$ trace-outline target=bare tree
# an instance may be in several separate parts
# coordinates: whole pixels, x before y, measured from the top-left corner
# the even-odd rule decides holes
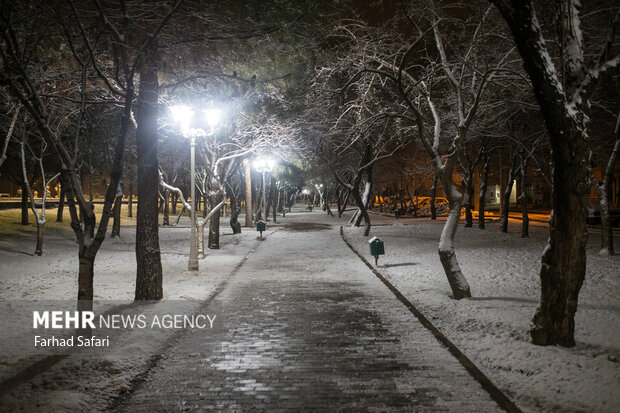
[[[614,130],[615,141],[606,165],[602,178],[599,182],[594,175],[592,169],[589,170],[591,181],[598,195],[601,214],[601,224],[602,230],[601,245],[601,249],[600,253],[606,255],[614,255],[613,231],[612,227],[608,189],[610,181],[613,175],[614,166],[620,150],[620,113],[618,113]]]
[[[588,65],[584,56],[584,41],[582,33],[580,13],[581,5],[577,0],[558,1],[555,5],[555,16],[558,23],[559,45],[561,53],[561,64],[559,68],[553,62],[539,23],[533,3],[528,0],[490,0],[498,7],[511,30],[517,47],[523,59],[525,69],[531,80],[535,96],[541,109],[550,136],[553,164],[553,212],[549,242],[543,254],[540,274],[541,282],[541,296],[539,305],[533,320],[531,332],[533,343],[541,345],[556,344],[569,347],[575,345],[574,332],[574,316],[576,312],[579,292],[585,276],[586,260],[585,246],[587,241],[586,218],[586,195],[588,191],[588,134],[586,109],[589,105],[589,97],[602,76],[618,65],[619,57],[611,54],[616,28],[620,20],[620,10],[614,17],[609,35],[603,43],[599,56]]]
[[[7,152],[15,126],[16,122],[18,118],[20,109],[22,105],[18,104],[15,109],[13,115],[10,125],[7,131],[7,135],[2,148],[2,152],[0,156],[0,169],[4,162],[7,158]]]
[[[452,62],[448,56],[436,14],[432,13],[427,23],[430,27],[424,30],[407,15],[409,21],[418,34],[417,38],[403,48],[399,42],[394,46],[377,41],[387,37],[383,34],[370,38],[368,34],[373,32],[366,27],[362,30],[347,27],[342,29],[348,33],[354,33],[356,43],[363,45],[363,62],[356,77],[368,73],[378,75],[392,85],[393,95],[399,104],[388,114],[407,122],[416,129],[407,132],[418,136],[418,140],[429,156],[450,204],[450,212],[439,241],[439,255],[455,299],[471,296],[470,288],[458,264],[454,250],[454,238],[460,218],[463,196],[454,179],[455,167],[471,126],[483,101],[485,91],[508,60],[511,50],[491,61],[479,46],[483,41],[483,23],[488,16],[487,10],[479,16],[472,32],[468,34],[464,54],[459,54],[457,49],[451,50],[451,56],[459,62]],[[425,39],[431,32],[434,38],[434,52],[425,51]],[[412,59],[414,52],[422,53],[424,58]],[[477,50],[485,58],[481,60],[473,50]],[[446,132],[451,135],[451,139],[445,139]],[[456,116],[455,124],[448,120]],[[389,89],[382,87],[381,92],[385,93]],[[439,55],[439,60],[433,57]]]
[[[59,177],[59,173],[55,174],[52,178],[46,180],[46,174],[44,166],[43,158],[47,148],[46,142],[41,139],[40,148],[38,155],[34,154],[27,143],[24,130],[22,133],[22,139],[20,143],[20,150],[22,165],[23,178],[30,202],[31,210],[35,216],[37,227],[37,232],[35,254],[41,256],[43,249],[43,228],[46,222],[45,212],[46,208],[46,203],[48,192],[47,186],[52,182]],[[32,156],[38,164],[41,176],[42,196],[40,212],[37,210],[35,196],[29,182],[27,173],[25,147],[28,146]]]

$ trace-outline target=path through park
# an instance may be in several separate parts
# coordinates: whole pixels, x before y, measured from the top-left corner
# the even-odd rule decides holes
[[[222,302],[223,329],[190,332],[167,354],[132,394],[125,398],[118,407],[119,411],[131,412],[220,410],[225,411],[301,411],[496,411],[500,408],[465,369],[376,277],[345,244],[338,233],[339,226],[309,221],[297,219],[292,213],[278,231],[266,233],[266,238],[230,280],[217,299]]]

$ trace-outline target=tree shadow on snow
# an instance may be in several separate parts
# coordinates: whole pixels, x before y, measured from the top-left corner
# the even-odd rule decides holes
[[[394,267],[409,266],[418,265],[418,263],[410,262],[408,263],[404,263],[386,264],[380,265],[377,267],[386,268]]]
[[[515,297],[501,297],[498,296],[494,297],[474,297],[468,298],[468,300],[479,301],[502,301],[520,303],[524,303],[537,305],[539,302],[539,300],[535,298]],[[597,304],[583,303],[579,303],[578,308],[584,309],[597,310],[601,310],[613,312],[620,313],[620,306],[613,305]]]
[[[35,255],[34,253],[30,253],[22,250],[15,249],[8,247],[4,246],[0,246],[0,251],[3,251],[13,253],[21,254],[29,256],[33,256]]]

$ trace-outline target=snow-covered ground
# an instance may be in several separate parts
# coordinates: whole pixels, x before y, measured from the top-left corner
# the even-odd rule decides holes
[[[132,387],[132,381],[146,370],[153,354],[158,354],[159,342],[139,344],[144,354],[92,356],[70,356],[62,359],[55,365],[29,382],[17,386],[0,398],[0,411],[47,412],[92,412],[105,410],[113,399]],[[43,257],[33,255],[36,228],[32,225],[24,228],[15,222],[13,213],[10,222],[1,222],[4,231],[0,234],[0,300],[75,300],[77,296],[77,244],[68,223],[51,223],[44,233]],[[220,250],[207,250],[207,257],[200,261],[199,273],[188,271],[189,231],[188,219],[182,219],[180,227],[159,227],[165,300],[189,300],[198,303],[211,295],[229,276],[235,267],[259,242],[255,231],[244,229],[242,234],[233,235],[227,220],[223,218],[221,224]],[[94,284],[95,300],[132,300],[134,295],[136,267],[135,252],[135,228],[123,226],[120,238],[105,240],[96,258]],[[8,380],[24,369],[46,359],[40,356],[0,357],[0,383]]]
[[[374,226],[370,234],[385,240],[386,254],[379,259],[379,270],[504,391],[525,411],[620,411],[620,372],[618,362],[620,350],[620,257],[598,256],[599,236],[592,236],[588,248],[588,268],[576,320],[577,347],[570,349],[530,345],[529,323],[538,302],[540,256],[549,231],[545,225],[533,223],[530,239],[521,239],[518,223],[511,223],[509,234],[499,233],[496,223],[489,223],[487,230],[459,227],[456,240],[456,252],[463,271],[471,286],[473,298],[457,301],[449,298],[450,290],[437,255],[437,244],[443,222],[426,219],[400,219],[372,214]],[[0,399],[0,410],[67,412],[104,410],[115,397],[131,388],[133,380],[147,369],[150,358],[146,356],[67,357],[31,381],[15,387]],[[41,258],[31,254],[34,248],[34,225],[28,229],[2,224],[0,216],[0,300],[75,299],[77,292],[77,246],[69,226],[50,225],[45,231],[44,254]],[[218,288],[247,253],[258,244],[255,231],[244,229],[242,234],[234,235],[223,218],[220,250],[209,250],[198,275],[187,271],[188,227],[160,228],[165,299],[205,299]],[[97,257],[95,267],[95,295],[97,299],[129,300],[133,298],[135,277],[134,229],[124,226],[120,239],[106,239]],[[42,358],[35,357],[0,357],[0,382]],[[367,241],[361,230],[347,227],[344,235],[370,260]],[[311,221],[346,225],[346,221],[329,218],[318,209],[306,215]]]
[[[463,272],[470,284],[473,298],[456,301],[449,297],[451,291],[437,254],[438,240],[444,222],[427,219],[408,219],[397,221],[391,218],[373,215],[373,222],[379,224],[373,227],[370,236],[377,236],[385,242],[386,256],[380,256],[378,269],[393,284],[525,411],[581,411],[620,412],[620,369],[618,363],[620,352],[620,256],[606,257],[597,255],[600,237],[592,234],[588,247],[587,275],[579,297],[579,307],[576,317],[576,347],[568,349],[553,346],[541,347],[530,344],[529,325],[536,308],[540,294],[539,281],[540,257],[548,235],[547,225],[531,225],[531,238],[521,239],[519,223],[511,223],[508,234],[499,232],[497,222],[488,224],[486,230],[460,227],[457,232],[455,250]],[[345,227],[345,237],[374,264],[363,229]]]

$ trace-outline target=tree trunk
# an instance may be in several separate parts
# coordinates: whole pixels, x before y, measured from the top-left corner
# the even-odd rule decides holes
[[[344,190],[343,189],[338,189],[337,191],[336,198],[338,217],[340,218],[342,214],[342,194]]]
[[[161,214],[163,214],[164,204],[164,199],[162,194],[161,191],[158,191],[158,215]]]
[[[253,226],[252,205],[252,187],[251,172],[250,163],[248,159],[243,160],[245,183],[245,226],[250,228]]]
[[[94,258],[84,251],[80,251],[79,256],[79,264],[78,287],[78,301],[88,301],[92,302],[93,298],[94,263]],[[83,246],[80,246],[81,250],[84,250]]]
[[[488,153],[485,152],[483,156],[483,168],[480,174],[480,179],[479,202],[479,208],[478,225],[479,229],[485,229],[485,208],[487,187],[489,170],[489,158]]]
[[[63,222],[64,207],[64,203],[66,195],[65,193],[65,189],[63,185],[61,185],[61,187],[59,197],[59,201],[58,205],[56,221],[59,222]]]
[[[440,259],[453,293],[453,298],[456,299],[471,297],[471,293],[470,288],[459,266],[454,250],[454,239],[460,218],[462,205],[460,200],[450,201],[450,211],[448,217],[441,234],[438,252]]]
[[[295,193],[291,193],[290,195],[289,193],[288,206],[287,204],[288,210],[288,212],[292,212],[291,211],[292,206],[295,204],[296,199],[296,195]]]
[[[606,182],[604,180],[603,182],[595,183],[595,186],[599,199],[601,222],[601,229],[602,233],[601,240],[601,249],[599,254],[604,255],[615,255],[613,240],[613,229],[611,225],[611,221],[609,201]]]
[[[540,274],[541,282],[541,300],[532,321],[531,336],[534,344],[549,345],[574,346],[574,316],[577,309],[578,295],[585,276],[587,232],[586,225],[587,206],[586,197],[589,187],[587,180],[588,164],[586,126],[580,122],[586,117],[567,102],[567,96],[572,100],[574,83],[580,84],[581,80],[571,82],[570,75],[565,86],[559,83],[557,72],[550,61],[543,36],[530,1],[516,0],[492,0],[498,7],[511,28],[518,49],[524,61],[524,66],[532,82],[533,89],[549,132],[553,165],[553,208],[549,240],[543,254]],[[561,22],[571,30],[577,16]],[[568,36],[575,36],[574,31],[567,30]]]
[[[241,225],[238,221],[238,217],[240,212],[239,208],[235,206],[236,207],[231,207],[230,221],[230,225],[233,231],[233,234],[238,234],[242,232],[241,229]]]
[[[277,217],[277,202],[278,198],[277,194],[276,181],[275,177],[272,176],[271,178],[270,199],[271,197],[270,203],[272,207],[272,215],[273,223],[276,223]]]
[[[221,207],[213,215],[210,219],[208,249],[220,249],[219,239],[220,233],[220,227]],[[223,199],[223,195],[219,191],[212,199],[211,207],[213,208],[219,204]]]
[[[473,205],[474,190],[473,181],[473,171],[469,171],[468,176],[464,181],[465,185],[465,192],[466,196],[465,203],[465,227],[473,227],[473,217],[472,213]]]
[[[128,209],[128,217],[133,217],[133,184],[134,183],[130,182],[129,186],[129,190]]]
[[[432,220],[436,220],[437,216],[435,204],[436,192],[438,180],[438,176],[436,175],[435,174],[432,184],[431,189],[430,202],[431,218]]]
[[[24,182],[21,185],[21,225],[29,225],[29,214],[28,195],[28,191],[26,186]]]
[[[462,273],[454,251],[454,239],[460,220],[463,197],[456,188],[452,178],[452,169],[445,167],[440,177],[450,206],[448,217],[444,225],[440,239],[438,250],[439,257],[451,287],[454,299],[458,299],[471,297],[471,292],[467,281]]]
[[[273,192],[274,182],[273,177],[271,177],[268,182],[269,182],[266,187],[267,190],[266,195],[265,216],[265,220],[268,220],[268,218],[270,214],[273,202]]]
[[[618,113],[615,129],[615,134],[616,140],[611,154],[607,163],[602,182],[597,182],[593,175],[593,182],[598,194],[601,214],[601,229],[602,233],[601,240],[601,249],[599,253],[603,255],[614,255],[613,231],[610,216],[610,207],[608,189],[609,182],[612,179],[614,167],[617,157],[620,152],[620,113]]]
[[[371,227],[371,222],[367,211],[367,207],[369,202],[370,195],[372,188],[372,181],[369,179],[365,182],[364,191],[361,196],[359,192],[359,188],[360,180],[357,181],[356,184],[351,192],[358,206],[358,212],[356,216],[354,222],[352,226],[359,227],[363,218],[365,225],[365,230],[364,235],[367,236],[369,235]],[[370,171],[366,174],[370,177]]]
[[[157,59],[154,45],[145,54],[140,66],[140,87],[137,120],[138,126],[136,131],[138,182],[138,197],[136,239],[137,272],[135,296],[135,300],[158,300],[163,298],[162,272],[158,230],[158,194],[159,178],[157,152],[158,131],[157,127],[158,113],[158,98]]]
[[[553,151],[554,166],[553,171],[553,206],[549,241],[542,258],[542,265],[540,273],[541,283],[541,299],[532,323],[531,335],[534,344],[543,345],[557,344],[562,346],[571,347],[575,345],[574,334],[574,316],[576,312],[579,292],[585,278],[586,260],[585,248],[587,241],[587,231],[585,220],[587,214],[586,201],[587,186],[584,181],[586,174],[586,140],[581,137],[567,140],[566,134],[557,134],[551,137],[555,144]],[[570,133],[577,135],[576,130]]]
[[[350,192],[347,188],[343,188],[341,192],[342,200],[339,205],[338,208],[338,218],[340,218],[344,212],[346,208],[350,196]]]
[[[516,157],[514,154],[511,159],[510,169],[508,175],[508,181],[505,187],[504,193],[502,195],[502,203],[500,215],[500,231],[508,233],[509,212],[510,206],[510,199],[516,174],[518,172],[518,168],[516,166]]]
[[[329,203],[327,199],[325,199],[325,203],[324,203],[326,211],[327,212],[329,216],[334,217],[334,215],[330,207],[330,201]],[[326,189],[326,198],[327,196],[328,191]],[[336,192],[336,197],[338,197],[338,195]]]
[[[170,196],[170,191],[166,189],[166,190],[163,191],[164,200],[163,223],[164,226],[170,226],[169,214],[170,212],[170,204],[169,200]]]
[[[358,212],[356,216],[355,223],[353,224],[355,227],[359,227],[363,218],[365,223],[365,227],[364,236],[368,236],[370,232],[371,224],[370,219],[368,215],[366,207],[363,202],[362,198],[357,191],[352,191],[353,197],[358,205]]]
[[[527,163],[522,161],[521,166],[520,189],[519,201],[521,205],[522,215],[522,229],[521,238],[529,237],[529,219],[527,205],[527,197],[526,193],[527,179],[526,171],[527,173]]]
[[[262,182],[256,189],[256,195],[253,199],[257,200],[256,201],[255,207],[254,211],[255,221],[263,220],[264,218],[262,215],[262,201],[263,203],[262,197],[263,199]]]
[[[120,236],[121,216],[122,196],[117,195],[114,203],[113,210],[112,215],[113,213],[113,223],[112,227],[111,238],[116,238],[114,237]]]
[[[37,238],[35,250],[35,254],[39,256],[43,255],[42,254],[43,236],[43,229],[44,223],[37,221]]]

